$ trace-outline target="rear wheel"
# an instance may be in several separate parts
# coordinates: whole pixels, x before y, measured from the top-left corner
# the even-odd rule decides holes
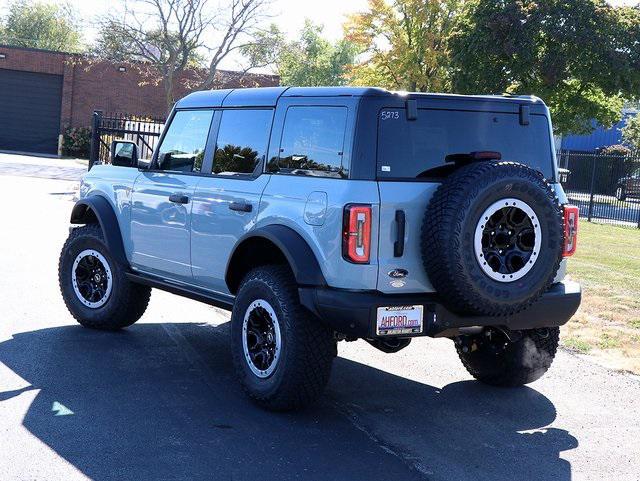
[[[101,228],[94,223],[72,230],[61,252],[59,263],[59,282],[62,295],[68,310],[81,325],[91,328],[107,330],[114,330],[126,327],[136,322],[146,310],[150,297],[151,288],[128,281],[123,267],[114,261],[104,241]]]
[[[550,367],[556,353],[559,341],[559,328],[555,327],[514,332],[510,332],[508,337],[504,331],[493,328],[487,328],[481,334],[473,336],[463,336],[456,339],[456,349],[464,366],[471,375],[478,380],[490,385],[515,387],[530,383],[542,377]]]
[[[250,271],[242,282],[232,311],[232,350],[236,371],[243,388],[252,399],[267,409],[281,411],[300,409],[315,400],[323,391],[329,379],[333,360],[336,355],[336,342],[332,331],[324,325],[300,304],[293,276],[287,266],[263,266]]]

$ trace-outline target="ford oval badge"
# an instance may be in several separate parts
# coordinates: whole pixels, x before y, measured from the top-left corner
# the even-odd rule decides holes
[[[393,278],[394,279],[399,279],[406,278],[408,275],[408,271],[404,269],[394,269],[388,273],[389,277]]]

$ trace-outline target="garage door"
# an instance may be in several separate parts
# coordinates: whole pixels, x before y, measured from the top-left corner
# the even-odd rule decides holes
[[[7,150],[40,153],[56,154],[60,124],[62,87],[62,76],[46,74],[0,69],[0,150]]]

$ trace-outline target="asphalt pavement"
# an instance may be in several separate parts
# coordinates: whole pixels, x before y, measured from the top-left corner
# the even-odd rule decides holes
[[[19,158],[3,159],[0,153],[0,188],[4,195],[0,228],[0,480],[328,480],[640,480],[640,378],[595,365],[589,358],[561,350],[547,377],[521,389],[495,389],[474,382],[462,367],[449,340],[418,339],[402,352],[387,356],[362,341],[341,343],[327,394],[315,405],[301,413],[275,414],[261,411],[245,398],[234,378],[229,346],[228,314],[221,310],[154,290],[149,308],[139,323],[119,333],[94,332],[76,325],[60,298],[57,281],[58,253],[68,233],[68,221],[77,181],[46,178],[62,174],[55,163],[28,160],[38,167],[38,178],[24,174],[32,168],[8,168],[7,164],[25,164]]]

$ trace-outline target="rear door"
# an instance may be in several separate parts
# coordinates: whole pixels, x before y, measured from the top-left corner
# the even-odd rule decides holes
[[[132,195],[131,216],[132,266],[140,270],[183,282],[192,282],[190,247],[191,237],[191,214],[193,203],[193,197],[203,163],[210,154],[211,146],[206,144],[215,111],[210,110],[180,110],[174,114],[158,149],[150,170],[144,172],[137,178]]]
[[[237,240],[253,227],[259,211],[261,196],[271,176],[263,174],[274,111],[271,107],[239,109],[225,109],[217,111],[214,124],[218,127],[212,168],[206,174],[199,183],[193,198],[191,250],[194,281],[201,286],[222,293],[228,293],[225,278],[226,265]]]
[[[497,103],[474,112],[474,103],[468,102],[469,106],[458,110],[439,108],[418,108],[417,119],[408,119],[405,108],[381,108],[378,114],[377,176],[380,194],[380,226],[378,290],[389,293],[433,292],[433,288],[424,270],[422,260],[422,226],[429,201],[443,179],[446,155],[479,151],[495,151],[501,153],[503,159],[524,163],[540,171],[549,179],[553,179],[553,161],[548,117],[532,113],[528,125],[521,125],[517,104],[503,106]]]

